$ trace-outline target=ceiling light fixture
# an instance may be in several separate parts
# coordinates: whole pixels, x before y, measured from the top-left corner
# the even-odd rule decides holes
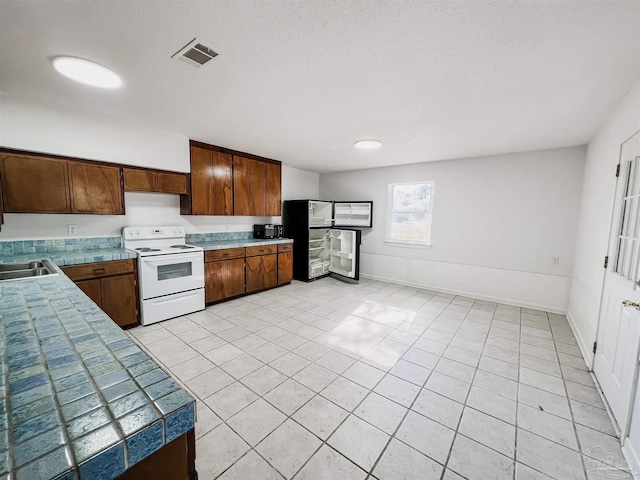
[[[120,76],[108,68],[91,61],[74,57],[60,56],[53,59],[53,65],[56,70],[63,75],[73,80],[92,86],[111,89],[120,87],[122,83]]]
[[[382,142],[378,140],[372,139],[368,139],[366,140],[360,140],[355,142],[355,147],[361,149],[376,149],[381,147],[382,146]]]

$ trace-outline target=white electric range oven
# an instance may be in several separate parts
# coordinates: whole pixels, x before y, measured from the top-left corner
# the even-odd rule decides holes
[[[183,227],[125,227],[122,232],[125,248],[135,251],[138,257],[138,275],[142,326],[205,309],[204,283],[204,257],[202,248],[185,244],[186,233]]]

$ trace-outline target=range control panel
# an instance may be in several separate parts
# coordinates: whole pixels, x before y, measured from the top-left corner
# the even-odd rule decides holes
[[[124,227],[122,235],[125,240],[140,240],[151,239],[174,238],[183,238],[187,235],[184,227],[174,226],[165,226],[163,227]]]

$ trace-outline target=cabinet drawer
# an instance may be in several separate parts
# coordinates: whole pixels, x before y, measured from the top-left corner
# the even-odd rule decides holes
[[[246,247],[246,256],[248,257],[253,256],[257,256],[277,253],[277,245],[260,245],[262,246]]]
[[[134,272],[134,259],[129,259],[125,260],[120,260],[100,262],[69,266],[64,266],[60,268],[70,279],[75,281],[84,279],[104,277]]]
[[[222,260],[226,260],[236,258],[241,258],[245,256],[245,248],[230,248],[232,249],[213,250],[205,252],[205,262],[210,262]]]
[[[278,253],[289,252],[291,252],[293,249],[293,244],[291,243],[287,243],[283,244],[278,244],[277,249],[278,247]]]

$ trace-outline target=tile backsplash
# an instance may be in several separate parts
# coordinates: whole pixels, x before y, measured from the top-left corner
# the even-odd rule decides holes
[[[101,250],[123,248],[122,238],[119,236],[111,237],[73,238],[38,240],[26,240],[8,241],[0,242],[0,254],[5,255],[32,254],[46,254],[68,252],[83,252],[91,250]],[[234,240],[241,240],[253,238],[253,232],[249,231],[241,231],[239,232],[223,232],[192,234],[186,234],[186,243],[201,243]]]
[[[222,241],[233,240],[243,240],[253,238],[253,231],[241,231],[239,232],[220,232],[197,234],[186,234],[186,243],[202,243]]]
[[[91,250],[98,250],[122,248],[122,238],[118,236],[116,237],[73,238],[63,239],[33,240],[11,241],[0,242],[0,254],[5,255],[12,255],[28,253],[42,254],[68,252],[77,252]]]

